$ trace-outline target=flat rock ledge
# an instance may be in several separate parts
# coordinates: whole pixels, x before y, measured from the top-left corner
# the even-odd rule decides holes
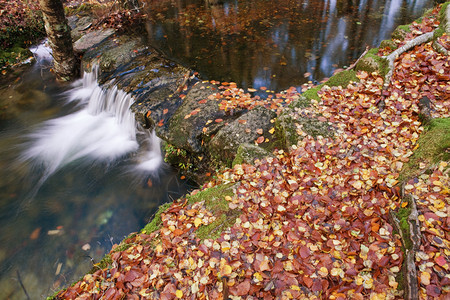
[[[88,19],[71,20],[75,40],[74,47],[76,51],[83,55],[82,67],[85,72],[97,71],[99,83],[106,88],[114,85],[132,95],[134,102],[130,108],[141,125],[149,130],[154,130],[165,146],[167,162],[177,167],[182,166],[181,171],[198,182],[203,182],[202,176],[222,166],[232,166],[239,148],[239,161],[251,163],[254,159],[270,155],[273,149],[291,145],[278,137],[284,138],[297,129],[298,123],[295,118],[283,116],[281,124],[276,127],[277,112],[258,105],[251,109],[238,107],[230,110],[220,109],[220,100],[214,96],[220,92],[217,84],[201,81],[192,70],[163,57],[158,51],[147,45],[141,36],[119,34],[111,28],[86,32],[89,27]],[[317,121],[319,131],[323,126]],[[303,106],[306,99],[300,99]],[[316,121],[312,121],[313,127]]]

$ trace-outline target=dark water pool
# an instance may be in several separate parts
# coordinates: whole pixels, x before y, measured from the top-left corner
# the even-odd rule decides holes
[[[149,20],[147,27],[149,42],[172,58],[197,70],[207,79],[237,82],[238,86],[258,88],[264,86],[273,90],[280,90],[300,85],[310,80],[321,80],[332,75],[336,68],[345,68],[360,56],[367,46],[376,47],[383,39],[387,39],[398,24],[406,24],[421,16],[425,10],[433,6],[433,0],[242,0],[147,0]]]

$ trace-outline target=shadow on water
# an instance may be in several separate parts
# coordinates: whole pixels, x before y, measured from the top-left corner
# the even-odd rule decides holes
[[[26,299],[22,284],[32,299],[40,299],[69,284],[91,269],[93,261],[98,262],[114,243],[119,243],[125,236],[142,228],[160,204],[179,198],[191,187],[188,183],[180,181],[176,173],[162,163],[162,156],[158,140],[155,135],[140,128],[128,108],[132,100],[128,95],[115,89],[105,90],[97,86],[95,74],[88,74],[81,80],[70,86],[59,86],[48,71],[39,69],[51,58],[40,55],[38,64],[27,68],[23,77],[0,89],[0,287],[0,299]],[[42,45],[37,51],[46,51]]]
[[[273,90],[287,89],[291,86],[297,87],[310,80],[319,81],[326,77],[330,77],[336,69],[346,67],[360,56],[367,46],[377,47],[382,40],[388,38],[397,25],[408,23],[422,15],[425,9],[432,7],[434,1],[400,0],[279,0],[275,1],[259,0],[146,0],[149,19],[147,26],[149,44],[158,48],[172,58],[195,69],[205,78],[223,81],[234,81],[240,86],[257,88],[264,86]]]

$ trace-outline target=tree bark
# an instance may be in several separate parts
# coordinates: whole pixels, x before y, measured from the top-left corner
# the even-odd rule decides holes
[[[139,10],[139,4],[138,0],[119,0],[119,4],[120,8],[125,9],[132,9]]]
[[[79,60],[74,54],[70,28],[65,17],[63,5],[61,0],[39,0],[39,1],[45,24],[45,28],[50,46],[52,49],[54,61],[54,70],[59,80],[66,81],[72,80],[78,77],[80,72]]]

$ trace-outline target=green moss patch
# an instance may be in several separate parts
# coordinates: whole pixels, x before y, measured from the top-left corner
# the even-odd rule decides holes
[[[392,39],[395,39],[402,40],[405,38],[406,34],[410,32],[411,30],[409,24],[407,25],[401,25],[396,28],[392,34]]]
[[[149,234],[161,228],[162,221],[161,216],[161,214],[167,210],[172,204],[173,203],[165,203],[159,207],[153,218],[151,222],[146,225],[141,231],[141,233],[148,234]]]
[[[326,85],[331,87],[334,86],[340,86],[345,87],[351,82],[359,82],[356,71],[352,70],[344,70],[334,75],[326,82],[308,90],[303,93],[302,92],[302,96],[309,100],[313,99],[319,101],[321,97],[317,94],[322,88],[322,87]]]
[[[381,76],[383,77],[387,74],[389,69],[387,60],[369,51],[358,63],[356,67],[357,72],[358,71],[365,71],[369,73],[376,72]]]
[[[435,119],[431,120],[424,133],[419,138],[418,142],[419,146],[411,157],[408,163],[402,169],[399,180],[404,181],[417,175],[421,172],[420,165],[429,166],[442,160],[446,161],[450,160],[450,154],[449,150],[450,146],[450,118],[444,118],[442,119]]]
[[[239,210],[233,210],[229,208],[229,201],[224,198],[227,196],[232,197],[234,194],[234,184],[225,184],[204,190],[194,195],[187,196],[188,204],[204,201],[205,207],[216,217],[215,221],[207,225],[201,225],[196,232],[196,236],[200,239],[217,239],[225,229],[229,228],[234,224],[236,219],[241,213]]]

